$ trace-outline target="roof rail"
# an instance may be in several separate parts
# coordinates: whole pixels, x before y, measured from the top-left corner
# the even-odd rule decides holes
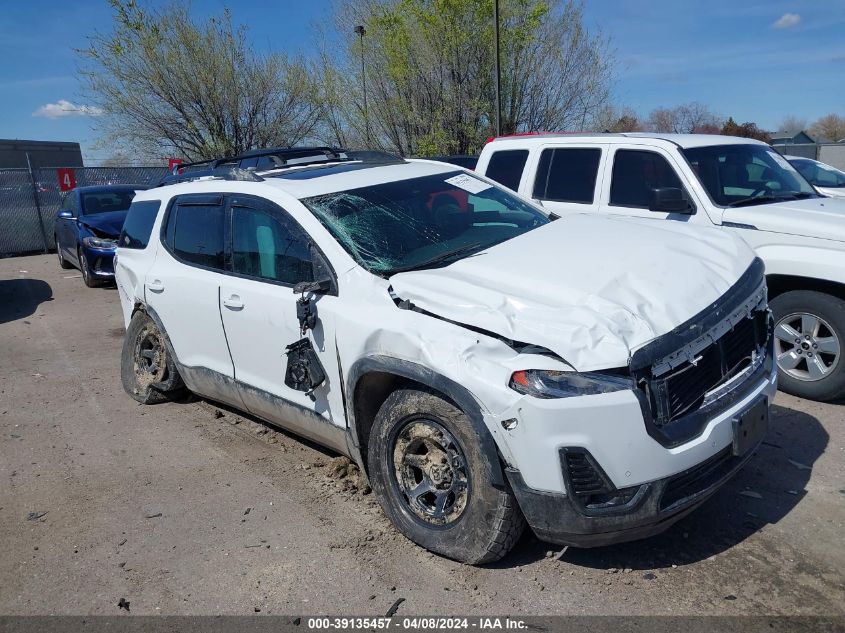
[[[186,167],[195,167],[206,164],[212,170],[223,165],[246,159],[271,156],[278,160],[280,168],[289,164],[303,164],[299,159],[313,157],[322,160],[342,160],[346,158],[345,150],[326,146],[305,146],[301,147],[280,147],[251,150],[232,156],[209,159],[187,163],[173,165],[172,175],[182,173]]]
[[[259,182],[265,180],[256,171],[266,172],[338,162],[360,162],[378,164],[401,163],[402,159],[386,152],[369,150],[353,151],[325,146],[271,148],[251,150],[235,156],[210,159],[173,166],[171,172],[159,181],[156,187],[206,178]],[[242,168],[238,165],[242,160],[273,156],[274,167],[256,169],[252,167]]]
[[[234,166],[227,167],[225,166],[208,169],[198,169],[184,173],[170,174],[163,177],[154,187],[158,187],[197,180],[204,178],[234,181],[261,182],[265,180],[253,172]]]

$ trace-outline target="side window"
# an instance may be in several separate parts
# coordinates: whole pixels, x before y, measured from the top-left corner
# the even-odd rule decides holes
[[[504,150],[494,152],[489,161],[485,175],[489,178],[513,190],[517,191],[528,156],[528,150]]]
[[[76,200],[77,196],[75,191],[71,191],[66,194],[61,204],[61,209],[64,210],[70,211],[74,218],[78,217],[78,206]]]
[[[542,152],[533,191],[533,197],[542,200],[591,204],[594,199],[594,194],[601,154],[601,148],[558,148],[556,149],[546,149]]]
[[[215,200],[209,199],[206,195],[205,199],[178,198],[172,210],[167,229],[167,241],[176,255],[186,262],[213,269],[224,270],[224,209],[222,195]]]
[[[118,242],[118,247],[134,249],[143,249],[147,247],[160,206],[160,201],[143,201],[132,203],[127,214]]]
[[[610,205],[640,208],[649,208],[653,189],[660,188],[673,188],[684,189],[675,171],[662,155],[654,152],[635,150],[619,150],[615,153],[610,192]]]
[[[293,220],[283,213],[274,213],[242,205],[235,201],[232,206],[232,238],[233,242],[232,265],[235,273],[294,285],[299,282],[313,280],[313,268],[309,242],[304,232]]]

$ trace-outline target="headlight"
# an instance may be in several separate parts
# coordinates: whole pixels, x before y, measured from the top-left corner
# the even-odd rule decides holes
[[[619,391],[633,389],[635,385],[632,379],[623,377],[596,373],[586,373],[540,370],[525,370],[514,372],[511,377],[510,387],[520,393],[539,398],[548,399],[561,398],[609,393]]]
[[[92,237],[83,237],[83,243],[86,247],[104,250],[114,250],[118,244],[115,239]]]

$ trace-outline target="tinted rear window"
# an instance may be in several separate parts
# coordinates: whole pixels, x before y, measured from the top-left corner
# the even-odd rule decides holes
[[[534,187],[533,197],[544,200],[592,204],[593,201],[598,169],[602,151],[597,148],[558,148],[543,150]]]
[[[177,205],[172,248],[178,257],[189,263],[220,270],[224,270],[224,208],[222,204],[189,204],[191,205]]]
[[[130,206],[132,201],[136,194],[135,189],[128,189],[86,193],[82,193],[82,211],[83,215],[93,215],[101,213],[120,211],[126,211]]]
[[[147,247],[160,205],[160,201],[144,201],[131,203],[118,243],[121,248],[142,249]]]
[[[528,156],[528,150],[505,150],[493,153],[488,164],[485,176],[513,190],[517,191]]]

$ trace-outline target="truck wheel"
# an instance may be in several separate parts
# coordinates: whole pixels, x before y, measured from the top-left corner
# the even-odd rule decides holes
[[[184,385],[169,351],[163,334],[148,315],[142,312],[136,312],[133,316],[126,333],[122,352],[121,367],[121,378],[124,389],[133,398],[143,404],[155,404],[174,399],[184,393]]]
[[[453,404],[437,394],[425,390],[401,389],[391,394],[379,410],[370,436],[368,453],[372,486],[385,513],[407,538],[436,553],[468,564],[481,564],[498,560],[512,548],[524,529],[525,522],[511,489],[494,487],[489,479],[491,466],[466,415]]]
[[[57,255],[59,264],[61,268],[66,270],[72,268],[73,266],[65,260],[62,253],[61,246],[58,239],[58,236],[54,236],[57,249]]]
[[[845,363],[842,353],[845,342],[845,301],[837,297],[816,291],[790,291],[775,297],[770,303],[775,321],[775,355],[778,365],[778,377],[780,389],[793,395],[813,400],[828,401],[842,398],[845,394]]]

